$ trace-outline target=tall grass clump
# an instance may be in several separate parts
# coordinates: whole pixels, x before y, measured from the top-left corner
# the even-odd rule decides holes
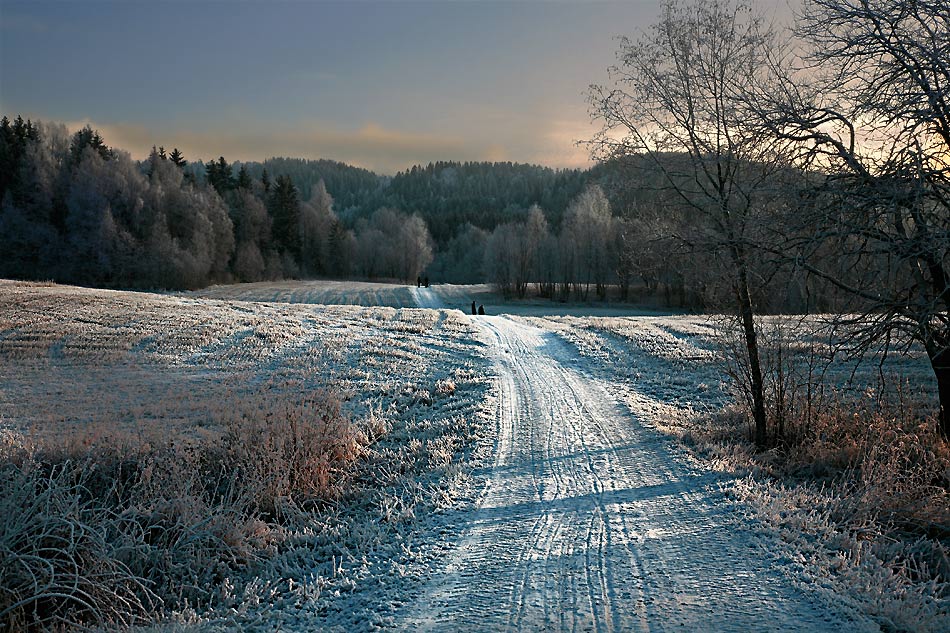
[[[873,385],[855,388],[856,369],[845,371],[835,363],[835,347],[804,331],[801,325],[775,320],[761,332],[769,430],[769,449],[757,452],[752,444],[746,372],[741,352],[727,336],[722,347],[726,370],[735,387],[735,404],[717,414],[700,419],[686,434],[687,443],[735,471],[747,469],[752,476],[738,489],[784,536],[810,557],[811,569],[832,579],[839,595],[852,597],[859,608],[878,621],[884,630],[940,631],[950,622],[950,446],[937,432],[936,412],[920,405],[920,395],[909,383],[894,379],[887,385],[879,363]]]
[[[150,588],[147,580],[136,575],[125,562],[127,558],[124,541],[116,531],[120,520],[117,512],[90,498],[82,468],[67,462],[43,470],[30,463],[18,467],[7,463],[0,471],[0,628],[10,631],[46,628],[76,628],[84,624],[130,625],[146,617],[161,601]]]
[[[319,392],[306,400],[292,404],[246,401],[237,403],[232,417],[221,432],[153,441],[99,431],[81,437],[34,445],[7,432],[0,441],[0,630],[25,630],[128,626],[153,620],[170,611],[213,605],[224,581],[277,551],[288,520],[279,510],[284,501],[298,506],[333,498],[350,463],[359,456],[364,438],[341,410],[338,398],[327,392]]]

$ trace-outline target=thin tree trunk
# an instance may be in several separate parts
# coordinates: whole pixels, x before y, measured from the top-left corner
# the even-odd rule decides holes
[[[767,433],[763,383],[754,317],[754,310],[748,284],[748,277],[744,260],[741,254],[733,254],[738,274],[737,295],[749,362],[751,395],[753,401],[754,441],[757,449],[764,449],[767,444]]]
[[[930,357],[932,367],[937,381],[940,410],[938,420],[938,428],[943,438],[950,439],[950,350],[944,350],[939,351]]]

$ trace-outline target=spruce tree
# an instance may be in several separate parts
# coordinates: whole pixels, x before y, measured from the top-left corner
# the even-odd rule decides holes
[[[214,160],[205,164],[205,177],[207,184],[211,185],[216,190],[218,190],[219,179],[217,173],[217,164]]]
[[[78,164],[81,161],[83,152],[87,147],[93,148],[100,156],[104,160],[109,160],[113,157],[112,150],[107,146],[98,131],[95,131],[88,125],[76,132],[73,136],[70,149],[70,155],[74,164]],[[18,121],[23,121],[18,116]],[[24,134],[27,133],[24,126]]]
[[[234,188],[234,181],[231,167],[222,155],[218,160],[218,174],[220,181],[221,187],[219,190],[220,193],[230,190]]]
[[[209,184],[222,196],[228,191],[234,188],[234,181],[231,168],[222,155],[217,161],[213,161],[207,164],[206,169],[206,178]]]
[[[240,169],[237,180],[237,188],[247,190],[251,190],[252,186],[252,180],[247,170],[246,165],[242,165]]]
[[[173,150],[169,156],[169,160],[170,160],[176,165],[180,168],[184,168],[187,163],[182,154],[176,146]]]
[[[282,174],[277,179],[269,200],[269,210],[273,219],[272,236],[287,251],[295,256],[299,256],[301,245],[299,222],[300,215],[298,193],[290,177]]]
[[[10,185],[14,176],[17,171],[17,166],[18,158],[15,152],[15,139],[12,126],[8,118],[4,115],[0,121],[0,201],[1,203],[7,189]]]
[[[159,152],[154,144],[148,158],[149,168],[148,173],[150,179],[155,171],[156,166],[160,158]]]

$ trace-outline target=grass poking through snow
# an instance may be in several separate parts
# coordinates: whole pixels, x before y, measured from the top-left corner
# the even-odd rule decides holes
[[[423,578],[426,559],[449,540],[437,515],[471,496],[469,457],[486,448],[489,425],[481,409],[490,383],[490,366],[467,319],[456,313],[404,309],[260,304],[6,282],[0,286],[0,629],[32,629],[121,626],[159,621],[162,627],[196,630],[317,627],[328,630],[372,629],[384,625]]]

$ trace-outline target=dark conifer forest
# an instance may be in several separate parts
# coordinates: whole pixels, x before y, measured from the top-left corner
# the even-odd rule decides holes
[[[488,281],[483,265],[486,236],[505,223],[524,222],[533,206],[542,209],[546,224],[558,228],[568,207],[588,183],[587,171],[559,170],[528,164],[439,162],[415,167],[390,177],[332,160],[273,158],[260,162],[230,162],[222,156],[208,162],[190,162],[178,148],[155,147],[148,159],[138,162],[88,127],[71,134],[62,126],[4,116],[0,125],[0,244],[7,255],[0,264],[2,276],[132,288],[195,288],[222,282],[321,276],[411,279],[434,265],[441,276],[456,282]],[[460,255],[478,254],[476,265],[453,265]]]

